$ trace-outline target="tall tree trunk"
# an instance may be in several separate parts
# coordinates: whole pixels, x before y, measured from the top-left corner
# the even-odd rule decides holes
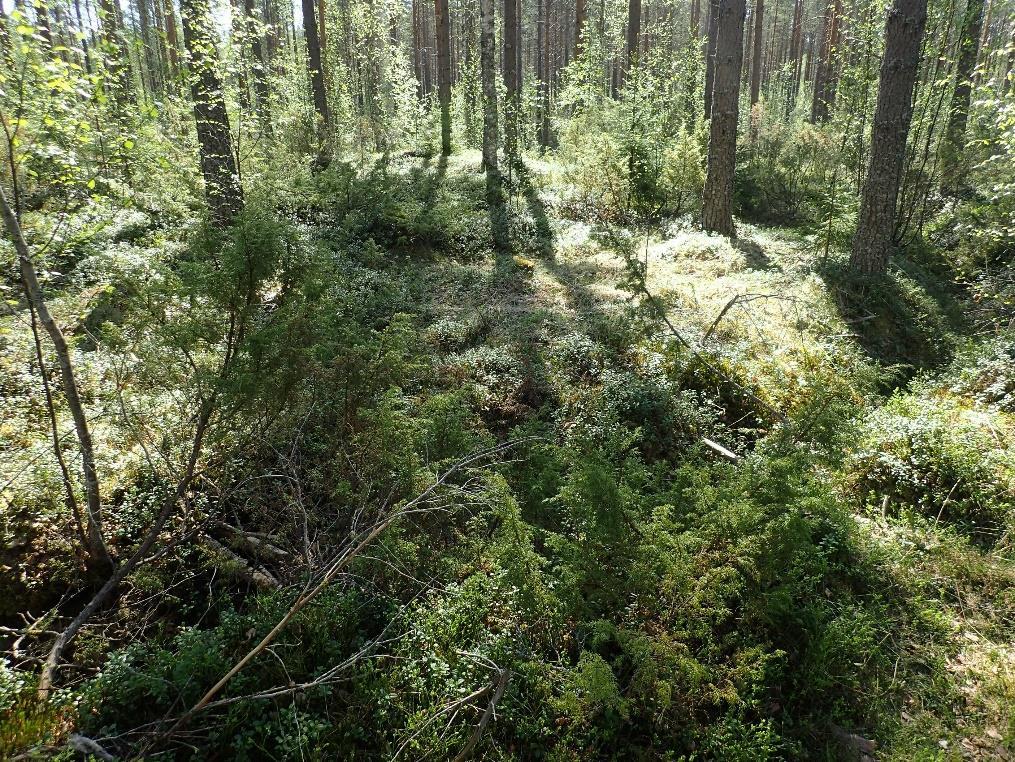
[[[853,271],[862,274],[880,274],[886,272],[889,255],[893,242],[896,219],[896,205],[912,114],[914,89],[919,64],[921,44],[927,17],[927,0],[893,0],[887,15],[885,30],[885,52],[881,67],[877,102],[872,126],[870,160],[862,195],[856,234],[853,240],[850,266]]]
[[[243,206],[243,195],[232,147],[231,135],[221,79],[217,71],[215,59],[211,57],[218,49],[212,32],[214,22],[209,9],[209,0],[181,0],[181,12],[189,78],[199,147],[201,168],[210,215],[213,221],[222,226],[230,225]]]
[[[711,118],[715,75],[715,69],[720,0],[709,0],[708,29],[707,33],[704,105],[704,113],[707,120]]]
[[[518,9],[517,0],[504,0],[503,21],[503,76],[505,87],[504,122],[505,134],[505,153],[509,163],[517,158],[517,128],[519,83],[518,78]]]
[[[764,13],[764,0],[756,0],[754,12],[754,25],[753,58],[751,70],[750,102],[753,107],[759,101],[762,71],[763,35]]]
[[[169,57],[170,67],[171,74],[175,77],[179,72],[179,52],[180,48],[179,43],[177,25],[177,20],[173,0],[165,0],[165,11],[164,15],[166,39]]]
[[[482,147],[483,165],[488,173],[496,173],[498,168],[497,154],[498,142],[495,34],[494,0],[479,0],[480,14],[480,56],[483,102],[483,132]]]
[[[800,61],[802,54],[803,0],[796,0],[793,14],[789,52],[789,61],[791,65],[789,76],[787,99],[787,115],[791,114],[795,105],[796,97],[799,86],[799,75]]]
[[[816,65],[811,121],[816,124],[826,121],[834,104],[837,86],[836,63],[842,0],[828,0],[824,21],[820,48]]]
[[[86,531],[87,543],[86,549],[90,564],[96,572],[107,573],[112,570],[113,564],[106,547],[103,533],[101,496],[92,440],[87,418],[79,394],[70,352],[62,332],[50,312],[36,273],[29,250],[21,229],[16,211],[9,203],[2,187],[0,187],[0,213],[18,256],[21,278],[31,305],[50,338],[57,356],[65,398],[72,416],[81,454],[87,517]],[[16,185],[17,179],[11,181]]]
[[[263,39],[258,29],[254,0],[244,0],[244,7],[246,34],[249,40],[252,57],[252,77],[258,117],[262,126],[270,136],[272,129],[270,103],[270,90],[267,76],[268,72],[263,47]]]
[[[627,48],[626,66],[621,68],[622,78],[625,71],[631,71],[638,65],[639,57],[638,48],[641,31],[641,24],[642,4],[641,0],[628,0],[628,21],[626,38]]]
[[[705,230],[729,236],[735,235],[732,214],[732,205],[739,98],[743,53],[744,24],[746,13],[746,0],[720,0],[717,14],[715,67],[706,176],[703,194],[702,226]]]
[[[980,34],[984,10],[984,0],[968,0],[960,31],[958,62],[956,68],[956,80],[951,102],[950,112],[941,149],[942,187],[946,192],[955,192],[962,183],[964,172],[963,151],[972,87],[972,79],[979,51]]]
[[[435,29],[437,56],[438,93],[441,112],[441,150],[443,155],[451,155],[451,82],[450,59],[450,27],[448,5],[448,0],[435,0]]]
[[[587,0],[575,0],[575,4],[574,49],[574,59],[577,60],[581,55],[583,51],[587,10]]]
[[[303,22],[306,45],[306,56],[308,73],[310,80],[315,110],[322,122],[323,129],[325,136],[330,130],[331,120],[324,80],[318,25],[315,10],[315,0],[302,0]]]

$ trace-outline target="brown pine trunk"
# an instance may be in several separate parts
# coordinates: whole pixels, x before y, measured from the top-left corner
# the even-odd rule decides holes
[[[318,34],[319,27],[316,19],[315,0],[302,0],[304,34],[307,48],[306,57],[308,73],[310,80],[315,110],[322,122],[325,134],[329,131],[331,121],[324,80],[322,63],[320,42]]]
[[[752,107],[759,101],[762,70],[762,57],[764,41],[763,36],[764,12],[764,0],[756,0],[754,24],[753,59],[751,70],[750,101]]]
[[[800,62],[802,54],[803,0],[796,0],[793,15],[789,53],[789,60],[792,66],[789,77],[787,108],[787,113],[791,113],[794,107],[799,84],[799,78]]]
[[[956,80],[951,102],[949,117],[941,149],[942,187],[946,192],[955,192],[963,182],[963,153],[972,87],[972,79],[979,51],[980,34],[984,10],[984,0],[968,0],[960,32],[959,55],[956,70]]]
[[[641,33],[641,24],[642,4],[641,0],[629,0],[628,7],[627,44],[627,55],[626,66],[621,69],[623,77],[623,72],[633,70],[638,64],[639,59],[638,50],[638,44]]]
[[[538,0],[537,11],[537,46],[536,53],[538,88],[538,128],[537,132],[540,146],[545,149],[549,144],[549,125],[550,53],[550,36],[548,28],[549,6],[551,0]]]
[[[213,22],[210,12],[208,0],[181,0],[181,12],[188,69],[199,148],[201,169],[205,185],[205,192],[212,220],[219,225],[229,226],[243,207],[243,195],[232,147],[232,140],[221,80],[216,68],[216,62],[208,54],[218,50],[212,32]]]
[[[503,76],[505,88],[504,120],[505,138],[505,153],[509,163],[516,158],[517,148],[517,129],[518,79],[517,75],[518,39],[517,0],[504,0],[503,11],[503,49],[502,54]]]
[[[575,4],[576,10],[575,17],[574,36],[575,40],[574,47],[574,59],[577,60],[581,55],[584,43],[584,36],[587,12],[586,7],[586,0],[575,0]]]
[[[451,82],[450,59],[450,29],[448,5],[448,0],[435,0],[435,33],[437,53],[438,94],[441,112],[441,151],[444,156],[451,154]]]
[[[880,72],[879,90],[872,129],[870,157],[849,265],[854,272],[867,275],[886,273],[889,254],[892,247],[896,220],[896,205],[913,108],[912,102],[920,56],[920,51],[927,15],[927,0],[893,0],[885,25],[885,51]]]
[[[821,123],[827,120],[831,109],[834,105],[837,86],[835,73],[841,9],[841,0],[828,0],[824,21],[820,48],[816,65],[811,119],[812,123]]]
[[[480,57],[483,100],[483,136],[482,147],[483,165],[488,173],[496,173],[498,168],[497,157],[498,130],[497,121],[496,57],[494,28],[495,24],[493,0],[479,0],[480,14]]]
[[[704,105],[704,112],[706,120],[711,118],[715,72],[715,63],[720,0],[709,0],[708,29],[707,33]]]
[[[251,67],[257,114],[263,127],[270,136],[272,129],[270,107],[270,91],[267,76],[267,71],[262,38],[257,29],[257,18],[255,9],[254,0],[244,0],[244,9],[246,25],[246,33],[249,39],[252,58]]]
[[[735,236],[732,213],[733,183],[734,179],[739,96],[743,53],[744,24],[746,13],[746,0],[720,0],[716,20],[716,46],[714,80],[706,176],[703,194],[702,226],[706,230],[728,236]]]
[[[176,76],[179,71],[179,43],[177,25],[177,20],[173,0],[165,0],[164,9],[165,31],[168,51],[171,75]]]

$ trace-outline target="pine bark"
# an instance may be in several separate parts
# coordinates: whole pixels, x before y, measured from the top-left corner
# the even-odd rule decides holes
[[[620,71],[632,71],[638,64],[639,58],[638,49],[638,45],[641,34],[641,26],[642,4],[641,0],[629,0],[628,9],[627,44],[627,54],[626,67]]]
[[[322,122],[326,133],[330,127],[331,119],[324,80],[319,33],[319,29],[316,17],[315,0],[302,0],[303,22],[306,46],[306,59],[315,110]]]
[[[835,59],[839,42],[839,32],[841,12],[841,0],[828,0],[816,68],[811,118],[812,122],[817,124],[826,121],[835,102],[837,83]]]
[[[438,95],[441,113],[441,151],[444,156],[451,154],[451,90],[450,45],[450,26],[448,4],[448,0],[435,0],[435,36],[437,55]]]
[[[742,69],[744,25],[746,13],[746,0],[720,0],[716,20],[716,50],[706,178],[703,193],[702,225],[705,230],[728,236],[735,236],[732,212],[733,183],[734,179],[739,95]]]
[[[504,121],[505,137],[505,153],[509,162],[517,158],[517,136],[518,80],[518,33],[517,0],[504,0],[503,11],[503,77],[505,88]]]
[[[764,12],[764,0],[756,0],[754,12],[754,25],[753,58],[751,70],[750,102],[753,107],[759,101],[762,70],[763,36]]]
[[[920,56],[921,43],[927,18],[927,0],[894,0],[888,11],[885,28],[885,52],[881,67],[877,102],[872,126],[871,147],[867,176],[862,193],[857,229],[853,242],[849,267],[855,272],[863,275],[883,274],[887,269],[888,258],[893,244],[896,219],[896,205],[913,111],[913,97]]]
[[[483,165],[488,173],[496,173],[498,168],[497,153],[498,136],[497,113],[497,94],[495,61],[496,57],[494,28],[495,22],[493,0],[479,0],[480,14],[480,57],[483,103],[483,132],[482,147]]]
[[[214,23],[209,8],[209,0],[181,0],[181,12],[189,78],[199,147],[201,170],[205,185],[205,193],[212,221],[223,226],[230,225],[243,206],[243,195],[234,154],[222,83],[212,56],[218,48],[212,32]]]
[[[254,0],[244,0],[245,28],[250,47],[252,60],[251,64],[253,85],[258,117],[265,131],[270,135],[272,130],[270,108],[270,90],[267,77],[267,65],[264,54],[263,39],[257,27],[257,18]]]
[[[171,74],[175,77],[179,72],[179,53],[180,49],[178,36],[177,21],[173,0],[165,0],[165,9],[164,16],[166,40]]]
[[[577,60],[581,55],[583,50],[587,12],[587,0],[575,0],[575,17],[574,36],[575,40],[574,49],[574,59]]]
[[[708,26],[706,47],[704,109],[704,114],[707,121],[711,118],[715,72],[715,64],[720,0],[709,0]]]
[[[947,192],[955,192],[963,182],[963,153],[972,89],[972,80],[979,51],[979,43],[984,11],[984,0],[968,0],[960,32],[959,53],[956,69],[956,81],[951,101],[949,117],[941,150],[942,176],[942,188]]]

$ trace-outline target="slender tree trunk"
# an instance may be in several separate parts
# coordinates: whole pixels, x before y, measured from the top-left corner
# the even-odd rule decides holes
[[[711,119],[715,73],[716,51],[718,28],[720,0],[709,0],[708,30],[707,34],[704,106],[704,112],[706,120]]]
[[[816,66],[811,121],[817,124],[826,121],[834,104],[837,85],[835,73],[841,9],[841,0],[828,0],[824,20],[822,38]]]
[[[626,66],[621,68],[621,76],[623,77],[624,72],[633,70],[638,64],[639,59],[638,46],[641,33],[641,24],[642,4],[641,0],[629,0],[628,4],[627,47],[627,53]]]
[[[175,77],[179,72],[179,50],[180,50],[176,15],[173,0],[165,0],[164,9],[165,29],[171,74]]]
[[[483,165],[488,173],[496,173],[498,169],[497,153],[498,141],[495,33],[494,0],[479,0],[480,14],[480,57],[483,103],[483,134],[482,147]]]
[[[31,306],[39,318],[54,347],[60,369],[64,394],[73,420],[82,460],[83,485],[86,499],[86,550],[90,564],[96,572],[106,573],[112,570],[113,564],[104,541],[100,486],[95,460],[93,444],[87,418],[79,394],[70,352],[62,332],[50,312],[15,211],[10,205],[2,187],[0,187],[0,212],[18,258],[21,278]]]
[[[227,227],[243,207],[243,195],[232,147],[232,140],[222,85],[213,56],[217,47],[212,31],[214,22],[209,9],[209,0],[181,0],[181,11],[188,70],[200,155],[201,169],[205,185],[205,192],[212,221]]]
[[[503,76],[505,88],[504,120],[505,142],[505,152],[508,163],[517,159],[517,117],[518,95],[518,25],[516,0],[504,0],[503,11]]]
[[[319,27],[316,19],[315,6],[315,0],[302,0],[303,22],[306,45],[306,56],[308,73],[310,80],[315,110],[321,120],[325,135],[330,131],[331,120],[324,80],[321,53],[320,40],[318,35]]]
[[[893,243],[896,219],[896,204],[913,110],[913,97],[920,56],[921,44],[927,17],[927,0],[893,0],[887,15],[885,30],[885,51],[881,68],[877,103],[872,127],[870,161],[862,194],[856,234],[853,241],[850,266],[853,271],[863,275],[886,273],[889,254]]]
[[[732,204],[739,97],[743,52],[744,23],[746,14],[746,0],[720,0],[716,20],[716,53],[706,177],[703,194],[702,224],[705,230],[728,236],[735,235],[732,213]]]
[[[960,31],[958,62],[956,68],[956,79],[945,136],[941,147],[942,189],[948,192],[955,192],[963,182],[963,153],[968,115],[972,89],[972,79],[979,51],[980,34],[984,10],[984,0],[968,0]]]
[[[575,7],[576,11],[575,15],[574,38],[574,59],[577,60],[581,55],[583,51],[587,10],[587,0],[575,0]]]
[[[754,26],[753,57],[751,74],[750,97],[750,102],[753,107],[759,101],[762,70],[762,57],[764,41],[763,36],[764,12],[764,0],[756,0],[754,12]]]
[[[269,135],[272,133],[270,102],[270,90],[267,77],[267,69],[263,46],[263,39],[257,27],[257,17],[255,9],[254,0],[244,0],[244,7],[246,34],[249,40],[252,58],[251,66],[254,92],[256,100],[256,108],[259,120],[262,126]]]
[[[435,0],[435,29],[437,56],[438,93],[441,112],[441,150],[443,155],[451,155],[451,82],[450,59],[450,29],[448,5],[448,0]]]
[[[789,54],[789,60],[791,67],[789,78],[787,98],[787,115],[791,114],[795,105],[796,97],[799,86],[799,71],[802,48],[803,4],[803,0],[796,0],[793,13]]]

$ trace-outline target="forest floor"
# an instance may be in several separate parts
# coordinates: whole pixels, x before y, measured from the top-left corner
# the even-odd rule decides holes
[[[674,329],[694,345],[713,350],[776,403],[793,403],[793,387],[818,384],[851,363],[869,362],[890,373],[866,406],[856,408],[858,418],[875,418],[880,405],[908,389],[914,377],[933,379],[967,338],[960,299],[942,289],[916,265],[902,262],[894,309],[885,314],[853,314],[837,263],[845,255],[794,229],[738,223],[737,241],[701,232],[690,219],[641,228],[594,226],[557,215],[559,193],[567,188],[557,165],[531,160],[527,177],[506,200],[510,218],[538,237],[521,255],[502,254],[472,262],[437,260],[422,271],[432,318],[490,327],[481,340],[488,345],[542,342],[608,314],[615,317],[647,294],[631,288],[631,257],[644,268],[647,292],[664,307]],[[897,736],[876,741],[883,749],[878,759],[1015,759],[1015,560],[1012,537],[990,546],[970,542],[961,532],[939,520],[924,521],[911,506],[891,505],[879,497],[855,508],[859,534],[890,557],[901,587],[918,586],[924,616],[940,621],[944,635],[933,642],[907,643],[900,632],[899,659],[922,659],[926,679],[900,688],[903,697]],[[984,413],[972,397],[931,383],[917,394],[952,398],[959,408],[990,430],[999,450],[1015,456],[1015,415]],[[475,151],[453,158],[447,174],[472,175],[479,160]],[[871,686],[872,695],[885,686]]]
[[[928,287],[918,263],[903,263],[896,277],[897,293],[884,297],[894,307],[888,315],[853,311],[838,268],[844,253],[798,231],[740,223],[737,242],[701,233],[687,220],[648,225],[594,224],[567,217],[569,189],[560,166],[532,159],[525,177],[502,196],[483,193],[476,152],[464,152],[445,162],[406,160],[393,175],[420,188],[419,216],[441,210],[426,197],[427,185],[450,206],[465,240],[473,224],[487,224],[507,244],[490,251],[415,251],[412,239],[393,245],[399,255],[383,268],[415,304],[414,317],[441,350],[434,362],[440,374],[476,377],[475,364],[490,370],[485,383],[495,434],[546,402],[536,389],[518,388],[504,395],[496,359],[475,358],[505,347],[523,363],[541,364],[545,346],[576,333],[593,338],[649,299],[658,304],[670,323],[665,329],[751,387],[762,403],[776,410],[792,410],[817,385],[844,384],[856,402],[853,422],[875,443],[891,422],[920,425],[921,404],[938,404],[943,425],[981,433],[994,443],[990,456],[1007,465],[1015,458],[1015,414],[987,406],[949,375],[953,360],[970,341],[960,295]],[[847,465],[819,462],[853,512],[858,543],[884,558],[885,579],[927,629],[890,633],[896,673],[869,687],[871,712],[893,711],[898,715],[869,723],[890,735],[875,738],[878,759],[1013,759],[1015,750],[1015,541],[1003,530],[987,541],[943,516],[952,494],[935,511],[905,503],[903,494],[859,494]],[[47,451],[46,427],[36,419],[38,396],[30,374],[32,345],[18,316],[0,316],[2,366],[12,372],[2,389],[8,417],[0,428],[0,457],[14,464],[3,468],[5,504],[19,504],[18,492],[37,488],[41,478],[29,465]],[[52,532],[37,527],[25,536],[8,514],[1,562],[19,571],[21,600],[53,602],[52,590],[44,594],[47,564],[60,564],[61,549]],[[102,295],[103,277],[80,272],[53,303],[66,325],[85,317]],[[731,459],[747,457],[756,438],[731,425],[717,443]],[[104,462],[110,486],[140,458]],[[109,369],[81,360],[92,394]],[[118,243],[121,261],[147,256],[144,247]],[[18,626],[13,605],[2,607],[3,624]],[[640,346],[642,366],[653,363],[651,344]],[[97,424],[100,447],[116,436]],[[524,367],[523,375],[544,375],[548,369]],[[1010,472],[998,472],[1001,487]]]

